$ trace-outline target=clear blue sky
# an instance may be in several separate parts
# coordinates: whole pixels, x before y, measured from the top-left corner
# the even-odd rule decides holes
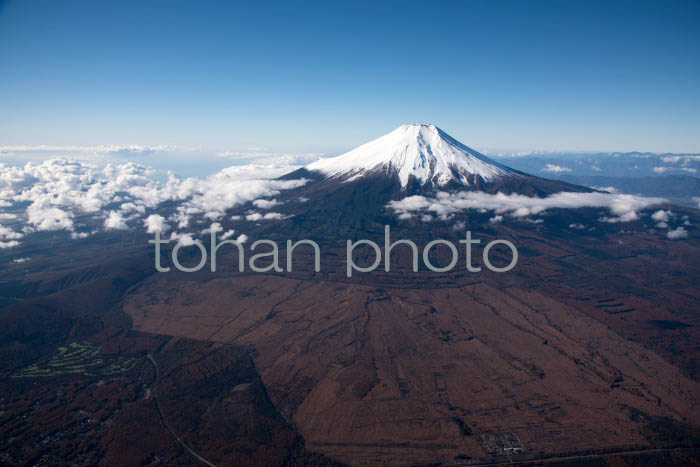
[[[92,145],[99,144],[198,145],[238,151],[253,146],[276,151],[333,153],[351,148],[407,122],[433,122],[467,144],[481,148],[685,151],[700,152],[700,1],[626,2],[565,1],[355,2],[300,2],[110,1],[0,0],[0,145]]]

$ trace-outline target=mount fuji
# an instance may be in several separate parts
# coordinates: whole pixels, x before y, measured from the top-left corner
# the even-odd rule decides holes
[[[531,197],[542,197],[561,192],[586,193],[595,190],[561,181],[541,178],[513,169],[497,162],[458,141],[433,124],[406,124],[387,134],[336,157],[321,159],[281,177],[285,180],[308,180],[304,185],[285,194],[288,206],[299,222],[315,222],[320,220],[324,226],[330,217],[343,223],[366,224],[372,220],[383,219],[388,203],[413,195],[431,195],[441,192],[474,192],[516,194]],[[294,209],[294,199],[311,200],[300,204]]]
[[[308,170],[321,172],[328,177],[352,180],[373,171],[381,171],[397,175],[402,187],[406,187],[412,177],[423,184],[430,184],[434,186],[443,186],[452,181],[470,186],[477,177],[486,183],[500,178],[518,176],[518,172],[501,165],[456,140],[434,125],[430,124],[405,124],[387,134],[335,158],[322,159],[307,166]]]
[[[386,134],[337,157],[320,159],[284,177],[289,179],[304,177],[324,182],[324,188],[328,189],[330,185],[336,185],[336,189],[345,188],[355,182],[374,180],[390,187],[393,193],[402,195],[433,191],[476,190],[492,193],[499,192],[541,196],[562,191],[584,192],[593,190],[563,182],[539,178],[508,167],[493,160],[458,141],[433,124],[405,124]]]
[[[252,276],[240,271],[239,251],[229,248],[220,251],[216,276],[206,270],[184,277],[158,273],[125,298],[123,308],[138,331],[243,345],[250,350],[272,404],[301,435],[309,449],[349,465],[456,465],[516,460],[510,455],[554,457],[563,452],[645,445],[648,422],[662,419],[676,427],[699,425],[700,387],[694,355],[698,334],[696,305],[698,288],[697,241],[672,241],[663,233],[649,233],[660,215],[677,224],[694,213],[662,205],[656,214],[634,207],[634,200],[620,199],[613,205],[578,205],[576,200],[614,196],[559,181],[543,179],[504,166],[455,140],[434,125],[406,125],[338,157],[320,160],[283,177],[304,182],[302,186],[278,192],[269,204],[250,202],[228,211],[222,227],[283,246],[290,239],[313,239],[320,247],[320,269],[315,270],[313,249],[300,247],[295,253],[293,270]],[[469,229],[484,244],[501,239],[514,243],[521,255],[515,270],[505,273],[468,271],[465,251],[457,264],[445,245],[431,251],[436,265],[459,265],[445,274],[414,269],[411,245],[389,246],[408,239],[424,251],[437,239],[457,245]],[[347,277],[345,266],[350,254],[356,264],[370,267],[379,256],[389,267]],[[359,248],[348,254],[347,241],[371,240],[385,249]],[[493,261],[503,267],[511,261],[510,250],[493,250]],[[493,200],[515,207],[497,212]],[[408,210],[414,203],[424,203],[426,210]],[[402,214],[393,207],[407,206]]]
[[[23,241],[22,262],[7,248],[0,253],[0,378],[2,421],[0,428],[10,459],[37,459],[41,448],[53,459],[73,458],[76,446],[105,446],[76,463],[97,463],[112,456],[114,465],[151,463],[154,457],[189,466],[194,460],[183,444],[214,465],[488,465],[511,462],[545,462],[565,458],[635,452],[650,454],[689,445],[697,447],[700,436],[700,367],[698,363],[700,266],[696,210],[605,193],[513,170],[463,145],[433,125],[406,125],[338,157],[320,160],[286,175],[271,194],[231,206],[216,220],[224,238],[237,238],[247,255],[291,258],[290,240],[313,239],[320,247],[320,269],[316,270],[314,248],[303,244],[293,252],[294,268],[255,273],[240,269],[242,250],[229,244],[217,252],[217,271],[178,272],[170,258],[177,247],[181,264],[194,265],[205,255],[196,246],[172,241],[161,250],[167,273],[155,272],[152,234],[111,229],[79,240],[47,231]],[[213,226],[210,213],[198,208],[253,187],[239,184],[233,189],[214,178],[201,191],[212,190],[196,205],[163,201],[154,211],[175,230],[206,243]],[[516,246],[520,257],[514,270],[497,274],[482,262],[485,245],[502,238]],[[379,256],[392,267],[347,276],[347,242],[364,239],[386,246],[380,253],[366,245],[351,252],[356,265],[370,265]],[[475,233],[473,263],[484,268],[472,272],[464,247],[456,263],[447,245],[459,245],[468,230]],[[400,240],[409,240],[432,259],[445,273],[413,268],[413,248]],[[510,250],[496,246],[488,256],[499,268],[511,262]],[[44,434],[27,426],[61,434],[61,439],[44,448]],[[104,223],[108,208],[98,217],[76,216],[76,223]],[[75,423],[81,412],[105,423]],[[672,239],[670,229],[686,232],[687,237]]]

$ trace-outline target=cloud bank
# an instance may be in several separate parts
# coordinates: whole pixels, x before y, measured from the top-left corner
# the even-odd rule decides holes
[[[192,218],[196,216],[214,221],[223,217],[227,209],[253,200],[258,209],[268,209],[279,204],[273,197],[282,191],[304,185],[306,180],[276,180],[275,178],[290,171],[289,166],[265,165],[252,165],[228,167],[206,178],[179,178],[172,173],[162,174],[148,167],[134,163],[108,164],[101,168],[93,164],[79,161],[56,158],[37,163],[29,162],[21,166],[0,165],[0,220],[6,224],[0,226],[0,249],[18,246],[22,237],[37,231],[69,231],[74,238],[84,238],[94,232],[86,226],[86,219],[96,219],[103,230],[124,230],[138,228],[151,233],[159,230],[164,232],[174,225],[179,229],[187,228]],[[167,219],[154,211],[167,201],[174,213]],[[279,212],[253,216],[268,220],[284,218]]]
[[[542,198],[513,194],[508,195],[503,193],[491,194],[480,192],[466,192],[452,193],[440,192],[434,197],[426,197],[419,195],[411,196],[398,201],[391,201],[388,206],[401,218],[405,219],[417,216],[424,220],[431,220],[435,218],[446,220],[458,213],[467,210],[492,211],[499,215],[507,214],[511,216],[521,218],[542,213],[549,209],[560,208],[578,208],[591,207],[608,209],[614,216],[600,219],[607,222],[624,222],[638,219],[637,211],[655,205],[663,203],[665,199],[622,194],[561,192]],[[503,220],[497,216],[494,219]]]

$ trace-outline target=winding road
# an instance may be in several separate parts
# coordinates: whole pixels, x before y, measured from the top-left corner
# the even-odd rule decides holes
[[[175,432],[167,422],[157,398],[157,385],[160,379],[160,373],[159,368],[152,354],[148,354],[147,357],[154,367],[155,371],[155,379],[152,388],[153,397],[159,417],[164,426],[168,431],[181,445],[185,450],[199,461],[204,464],[211,467],[217,467],[213,463],[203,457],[186,444]]]

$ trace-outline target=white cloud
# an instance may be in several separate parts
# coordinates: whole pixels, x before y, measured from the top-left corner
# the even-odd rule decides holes
[[[659,211],[654,212],[651,216],[652,219],[659,222],[668,222],[673,214],[672,211],[661,210],[657,210]]]
[[[143,221],[148,233],[153,235],[156,231],[161,232],[165,232],[169,230],[169,226],[165,222],[165,218],[160,215],[156,214],[151,214]]]
[[[121,212],[117,211],[110,211],[107,218],[105,219],[104,226],[106,229],[125,230],[129,228],[124,217]]]
[[[220,152],[216,155],[222,158],[243,160],[244,161],[253,161],[258,164],[266,164],[284,165],[295,169],[315,161],[327,155],[326,153],[298,153],[300,154],[273,152],[268,151],[263,148],[248,148],[248,151],[228,151]]]
[[[19,264],[30,260],[30,258],[28,257],[22,257],[18,258],[16,258],[11,262]]]
[[[201,233],[204,234],[208,234],[213,231],[216,233],[221,232],[223,229],[221,224],[217,222],[213,222],[209,227],[202,230]]]
[[[544,198],[532,197],[516,194],[507,195],[502,193],[493,194],[466,191],[457,193],[438,192],[434,199],[418,195],[411,196],[398,201],[391,201],[388,206],[402,219],[409,218],[415,214],[433,213],[441,219],[446,220],[456,213],[470,209],[485,209],[493,211],[497,214],[509,214],[515,217],[524,217],[541,213],[549,209],[558,208],[578,208],[591,207],[608,208],[616,217],[604,219],[608,222],[624,222],[638,218],[635,211],[665,202],[660,198],[650,198],[624,194],[563,192],[554,194]]]
[[[662,161],[667,163],[678,164],[679,160],[681,163],[681,167],[675,166],[677,167],[668,167],[662,166],[654,167],[653,171],[660,174],[666,173],[670,170],[676,171],[679,170],[689,173],[694,174],[698,172],[698,169],[694,167],[689,167],[695,162],[700,161],[700,156],[667,156],[661,158]]]
[[[15,207],[11,213],[0,212],[0,219],[17,219],[25,226],[21,229],[26,233],[45,230],[63,230],[75,233],[74,218],[85,214],[104,212],[107,207],[111,208],[102,226],[107,229],[127,229],[129,221],[150,214],[166,201],[175,207],[170,220],[176,223],[179,229],[188,228],[191,217],[220,219],[229,208],[253,200],[260,209],[268,209],[280,203],[274,199],[264,199],[277,195],[283,190],[302,186],[307,180],[276,180],[275,178],[289,171],[289,167],[271,164],[228,167],[206,178],[180,178],[171,173],[164,177],[152,169],[135,163],[108,163],[102,169],[91,163],[59,158],[38,162],[28,162],[22,166],[0,165],[0,208]],[[143,225],[146,230],[156,228],[158,222],[166,229],[165,219],[148,217],[133,226]],[[281,213],[268,213],[261,218],[270,220],[285,218]],[[114,152],[121,149],[114,147],[98,147],[101,152]],[[18,203],[27,205],[23,213],[16,208]],[[16,246],[7,239],[3,246]],[[41,147],[49,151],[56,147]],[[82,234],[74,234],[73,238],[80,238]],[[112,206],[119,202],[118,209]]]
[[[216,233],[224,231],[220,223],[213,223],[210,227],[203,230],[202,233],[205,234],[210,233],[212,230]],[[218,236],[218,240],[222,241],[227,240],[232,237],[235,233],[235,229],[231,229]],[[243,243],[247,240],[248,236],[241,234],[235,241],[239,243]]]
[[[156,152],[170,152],[176,149],[174,146],[161,145],[155,146],[125,145],[100,145],[94,146],[62,145],[38,145],[34,146],[24,145],[5,145],[0,147],[0,154],[4,154],[43,153],[50,155],[54,155],[58,154],[62,155],[83,154],[93,155],[98,154],[116,155],[121,154],[136,154],[141,155],[150,154]]]
[[[15,231],[7,227],[0,225],[0,249],[11,248],[19,245],[21,243],[17,240],[23,238],[24,234]]]
[[[19,239],[23,237],[23,234],[15,231],[7,227],[0,225],[0,239],[5,240],[14,240]]]
[[[26,209],[27,217],[27,222],[33,226],[38,231],[63,230],[73,231],[74,227],[72,219],[73,214],[56,207],[48,207],[41,204],[34,203]]]
[[[276,212],[270,212],[263,215],[259,213],[256,212],[246,215],[246,220],[250,221],[267,220],[278,220],[286,218],[283,214]]]
[[[603,222],[612,223],[628,222],[636,220],[639,218],[635,211],[630,211],[622,214],[617,217],[601,217],[599,220]]]
[[[177,242],[183,246],[189,246],[194,245],[195,241],[191,233],[179,233],[173,232],[171,235],[170,240],[177,240]]]
[[[489,219],[489,223],[493,224],[502,222],[503,218],[503,216],[501,215],[497,215]]]
[[[666,156],[661,158],[662,161],[668,163],[677,163],[681,161],[685,164],[695,161],[700,161],[700,155],[675,155],[673,156]]]
[[[688,234],[684,227],[677,227],[676,229],[668,231],[666,236],[670,239],[674,239],[685,238],[689,235]]]
[[[307,181],[303,179],[289,180],[277,180],[265,178],[250,178],[254,177],[280,175],[268,167],[262,167],[259,171],[257,166],[246,166],[242,167],[230,167],[200,181],[193,188],[190,199],[184,203],[185,209],[194,208],[208,213],[210,218],[219,218],[226,210],[243,203],[265,197],[277,195],[282,190],[294,188],[304,185]]]
[[[233,229],[231,229],[225,232],[220,236],[220,240],[226,240],[230,238],[235,234],[235,230]]]
[[[571,172],[572,170],[571,168],[554,164],[546,164],[545,168],[542,169],[543,172],[558,173]]]
[[[125,212],[137,212],[141,214],[145,214],[145,206],[139,204],[139,205],[136,204],[132,202],[126,202],[128,203],[123,203],[120,207],[121,210]]]
[[[258,208],[261,209],[269,209],[277,205],[281,204],[283,204],[275,199],[269,200],[263,199],[259,199],[254,201],[253,200],[253,205]]]

